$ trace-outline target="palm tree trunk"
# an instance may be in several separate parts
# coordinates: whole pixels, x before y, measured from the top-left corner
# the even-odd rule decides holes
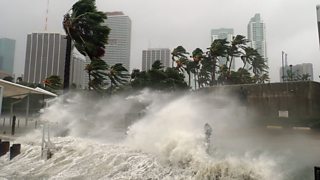
[[[189,71],[188,76],[188,84],[190,88],[191,86],[191,73]]]
[[[231,68],[233,60],[233,55],[230,60],[230,63],[228,68],[229,76],[231,73]]]
[[[70,72],[71,56],[71,37],[68,35],[67,34],[66,41],[67,39],[66,50],[65,62],[64,73],[64,77],[63,88],[65,93],[69,90],[70,78]]]
[[[88,88],[90,92],[91,88],[91,71],[89,71],[88,74],[88,81],[89,79],[88,84]]]
[[[216,78],[215,76],[216,66],[216,59],[214,56],[212,59],[213,62],[212,65],[211,80],[211,86],[213,86]]]
[[[194,78],[195,90],[197,89],[197,76],[198,72],[197,74],[197,68],[195,71]],[[198,87],[200,87],[199,85]]]

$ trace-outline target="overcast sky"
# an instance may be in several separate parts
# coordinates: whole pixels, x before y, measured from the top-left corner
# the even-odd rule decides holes
[[[279,81],[279,69],[281,65],[281,51],[285,51],[288,55],[288,64],[309,63],[313,63],[315,80],[319,82],[320,68],[320,54],[318,37],[317,32],[316,9],[316,5],[320,4],[320,0],[201,0],[97,0],[97,6],[100,11],[122,11],[132,19],[131,68],[141,68],[141,62],[142,50],[149,48],[173,48],[179,45],[183,45],[190,52],[198,47],[204,49],[210,46],[210,30],[216,28],[234,28],[235,34],[239,34],[246,35],[247,25],[250,19],[256,13],[260,13],[263,20],[266,24],[267,37],[267,50],[270,68],[270,77],[273,82]],[[47,0],[0,0],[0,37],[6,37],[16,39],[16,51],[14,72],[22,75],[24,68],[26,41],[27,33],[38,32],[44,31],[45,17]],[[63,32],[61,24],[63,16],[77,0],[50,0],[49,13],[48,31],[59,32]]]

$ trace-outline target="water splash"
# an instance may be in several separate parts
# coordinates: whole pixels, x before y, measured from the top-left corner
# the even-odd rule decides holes
[[[53,157],[47,161],[40,158],[41,144],[41,134],[38,130],[16,140],[22,143],[22,153],[11,161],[8,160],[8,155],[0,158],[0,177],[9,178],[20,178],[25,177],[51,179],[142,179],[211,179],[215,180],[238,179],[254,180],[273,179],[277,180],[294,179],[288,174],[292,172],[281,168],[288,160],[283,153],[279,154],[267,147],[258,144],[267,139],[254,131],[245,111],[231,98],[222,94],[214,95],[190,94],[186,95],[158,93],[146,90],[128,97],[113,97],[109,99],[94,100],[88,99],[81,95],[72,96],[69,103],[65,104],[59,99],[44,111],[41,119],[50,123],[55,137],[50,140],[55,143],[55,149]],[[206,150],[204,128],[205,123],[212,124],[214,139],[210,142],[212,149],[209,154]]]

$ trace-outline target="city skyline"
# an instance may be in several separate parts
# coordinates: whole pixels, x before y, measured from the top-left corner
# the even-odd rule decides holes
[[[190,52],[199,47],[204,50],[210,46],[210,38],[208,35],[213,27],[233,27],[237,34],[246,35],[246,25],[253,14],[260,13],[268,27],[267,31],[268,43],[268,56],[270,68],[270,74],[272,82],[279,82],[278,69],[281,65],[281,51],[287,52],[289,61],[295,64],[301,63],[301,59],[308,59],[314,64],[315,80],[319,80],[318,76],[320,69],[320,64],[318,60],[320,57],[315,6],[320,3],[316,0],[312,0],[305,2],[293,2],[288,0],[272,1],[263,0],[258,2],[254,2],[247,0],[240,1],[231,0],[227,2],[203,0],[200,0],[204,7],[203,11],[196,11],[193,13],[181,12],[177,13],[174,7],[179,5],[179,0],[167,1],[169,0],[155,0],[151,2],[143,0],[138,0],[133,3],[127,0],[111,0],[109,1],[97,0],[98,9],[105,12],[119,10],[125,12],[132,20],[132,33],[131,64],[132,68],[141,68],[141,50],[151,47],[168,47],[172,49],[180,45],[185,47]],[[46,8],[46,2],[38,0],[32,0],[27,2],[23,2],[15,0],[3,0],[6,6],[2,6],[0,13],[1,17],[6,17],[0,23],[1,27],[0,36],[12,38],[17,40],[17,49],[15,65],[15,73],[20,74],[23,70],[23,64],[25,52],[25,41],[27,33],[40,31],[44,29],[44,25]],[[56,32],[63,32],[61,24],[62,18],[76,0],[64,1],[60,0],[50,1],[48,20],[48,30]],[[9,16],[11,13],[10,9],[18,8],[23,6],[23,10],[19,11],[20,16]],[[190,8],[195,7],[198,3],[192,1],[184,2],[184,8]],[[142,4],[146,7],[137,12],[138,4]],[[309,48],[301,50],[301,44],[308,44]],[[304,13],[298,15],[295,10],[297,8]],[[284,23],[289,22],[294,18],[296,23]],[[20,21],[24,21],[24,26],[20,26]],[[225,8],[229,9],[229,13],[225,13]],[[172,6],[166,6],[170,2]],[[282,11],[286,8],[286,14]],[[246,7],[240,9],[239,6]],[[15,6],[19,3],[19,7]]]

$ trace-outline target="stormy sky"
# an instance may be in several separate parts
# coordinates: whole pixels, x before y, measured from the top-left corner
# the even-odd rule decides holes
[[[198,47],[205,49],[210,46],[210,30],[216,28],[234,28],[235,34],[247,35],[247,25],[250,19],[256,13],[260,13],[264,22],[266,23],[267,39],[267,50],[270,68],[270,76],[273,83],[279,81],[279,69],[281,65],[281,51],[285,51],[288,55],[288,64],[309,63],[313,63],[315,80],[319,82],[320,68],[320,52],[317,32],[316,9],[316,5],[320,3],[318,0],[97,0],[97,6],[100,11],[122,11],[132,19],[132,26],[131,61],[131,68],[141,68],[141,55],[143,49],[152,48],[173,48],[181,44],[190,52]],[[16,39],[16,50],[14,71],[18,75],[22,74],[24,69],[26,38],[28,33],[44,31],[45,17],[47,0],[0,0],[0,37],[6,37]],[[76,0],[50,0],[48,22],[48,31],[64,33],[61,24],[63,15],[68,11]]]

